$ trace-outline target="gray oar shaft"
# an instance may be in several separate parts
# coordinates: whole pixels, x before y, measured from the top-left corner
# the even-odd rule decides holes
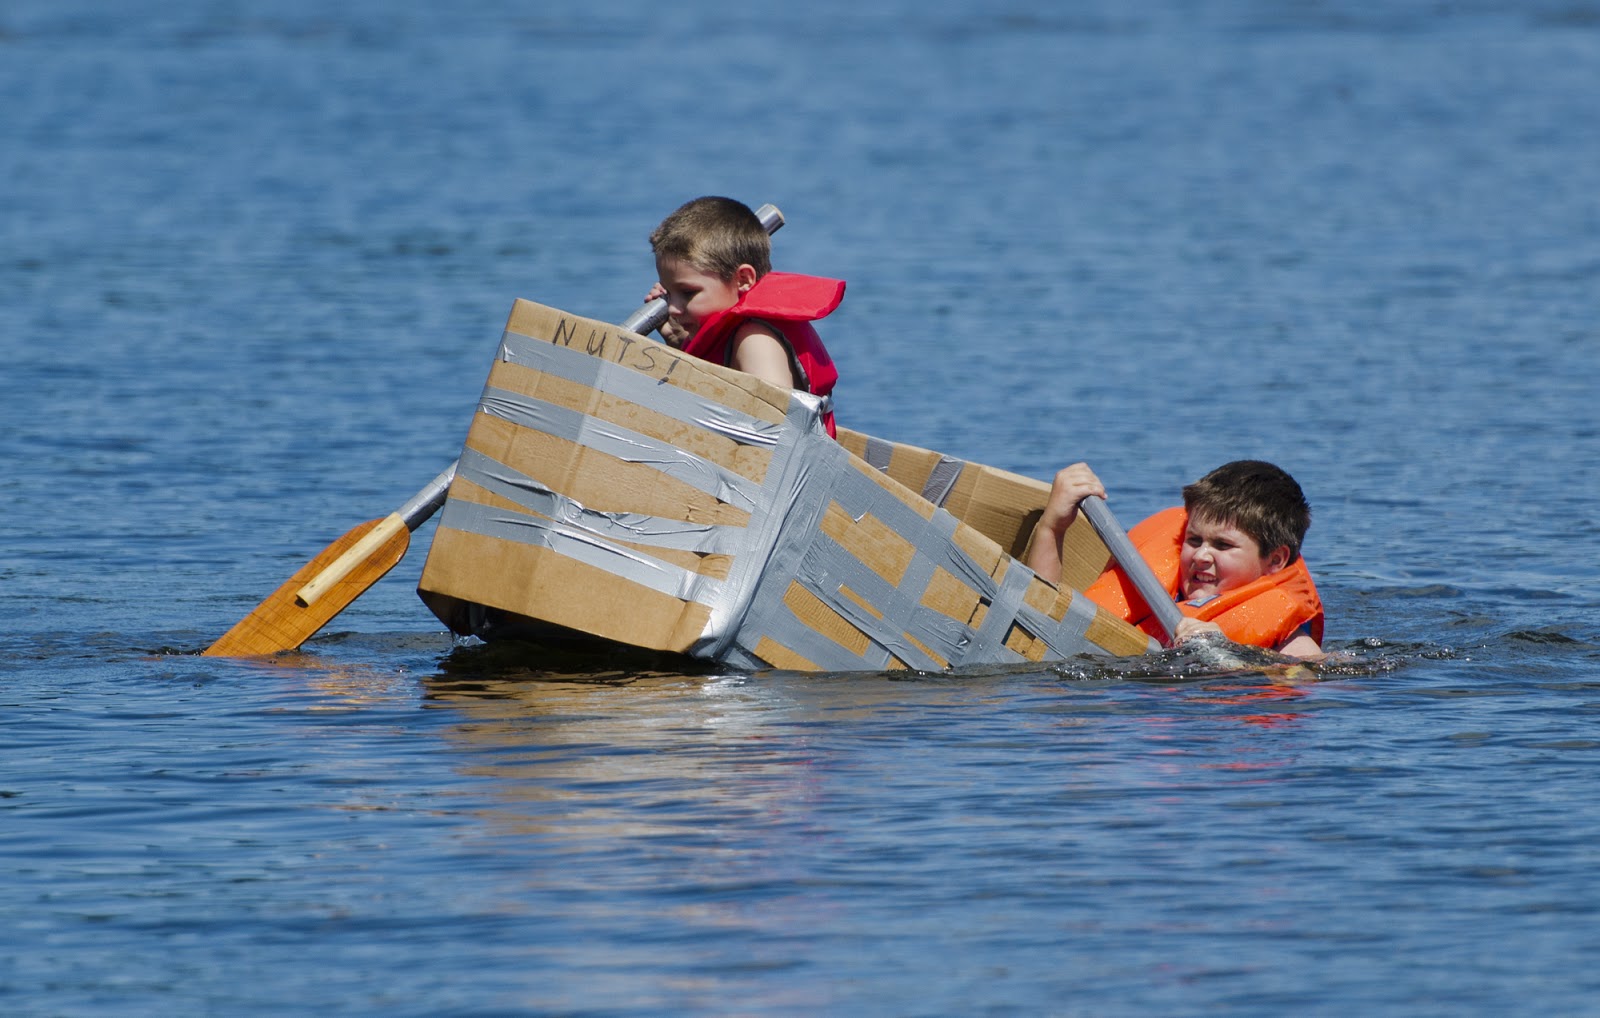
[[[396,511],[409,529],[413,531],[423,522],[429,518],[443,505],[456,472],[457,464],[452,463],[435,477],[426,487],[421,490]]]
[[[1113,558],[1129,577],[1140,595],[1155,615],[1170,641],[1183,617],[1166,590],[1137,551],[1103,499],[1092,495],[1083,499],[1080,507]]]

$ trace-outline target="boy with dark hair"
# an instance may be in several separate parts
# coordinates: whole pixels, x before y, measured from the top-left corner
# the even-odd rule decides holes
[[[1129,538],[1185,616],[1175,636],[1180,642],[1202,632],[1220,632],[1237,643],[1266,647],[1296,657],[1320,656],[1324,613],[1315,585],[1299,552],[1312,514],[1299,484],[1282,469],[1263,461],[1235,461],[1219,467],[1183,489],[1184,505],[1159,512],[1129,530]],[[1085,496],[1106,496],[1102,483],[1084,463],[1059,471],[1035,533],[1027,564],[1043,579],[1059,583],[1061,543]],[[1156,636],[1162,635],[1157,621],[1121,568],[1111,567],[1084,592],[1091,600]]]
[[[839,374],[811,323],[831,313],[843,299],[844,281],[770,270],[770,237],[753,211],[734,199],[711,196],[692,200],[671,213],[650,236],[659,280],[646,299],[666,298],[669,319],[660,332],[669,343],[694,356],[740,370],[786,388],[803,390],[824,398],[824,424],[830,436],[836,434],[830,396]]]

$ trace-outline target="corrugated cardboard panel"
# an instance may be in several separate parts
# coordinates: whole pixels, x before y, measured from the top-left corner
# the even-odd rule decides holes
[[[960,463],[960,472],[941,504],[947,511],[997,544],[1004,553],[1023,561],[1051,486],[1046,482],[977,463],[956,461],[940,453],[900,443],[893,443],[844,428],[839,428],[839,442],[862,460],[869,460],[869,445],[878,447],[872,455],[887,462],[886,473],[913,492],[923,492],[931,474],[943,464]],[[1080,589],[1092,583],[1109,561],[1109,554],[1087,521],[1080,517],[1069,530],[1063,543],[1063,583]]]
[[[946,502],[946,508],[959,518],[993,540],[1009,555],[1020,556],[1025,549],[1049,492],[1049,486],[1039,481],[980,465],[970,464],[962,472]]]
[[[687,653],[704,628],[709,612],[705,606],[679,600],[542,548],[441,528],[435,535],[429,558],[429,591],[525,615],[607,639],[656,650]]]
[[[507,331],[583,352],[593,357],[618,364],[641,374],[705,396],[748,415],[774,423],[783,422],[788,401],[783,391],[754,377],[702,361],[662,344],[599,322],[519,299],[515,302],[507,326]]]
[[[946,459],[939,453],[896,442],[893,448],[890,469],[886,472],[911,489],[929,497],[929,481],[935,470]]]
[[[733,559],[728,555],[649,546],[641,543],[618,540],[617,545],[714,579],[727,579]],[[527,512],[520,505],[483,488],[467,478],[458,478],[452,486],[451,497],[477,504],[492,506],[512,512]],[[542,514],[527,513],[531,516],[542,518]]]
[[[1066,605],[1058,596],[1058,588],[1036,578],[1028,586],[1024,595],[1024,603],[1034,609],[1041,612],[1056,621],[1060,621],[1065,612]]]
[[[952,538],[957,547],[971,558],[984,573],[997,578],[1001,575],[1007,558],[999,546],[975,528],[962,524],[956,528]]]
[[[755,646],[755,654],[762,660],[777,669],[799,671],[818,671],[822,670],[818,664],[798,654],[769,637],[762,637]]]
[[[867,443],[869,436],[864,433],[855,431],[843,426],[837,426],[837,441],[854,455],[859,458],[865,460]]]
[[[1120,656],[1139,655],[1150,651],[1151,643],[1149,636],[1102,609],[1098,609],[1086,633],[1087,640],[1114,655]]]
[[[981,618],[975,618],[979,613],[981,598],[979,593],[942,567],[938,567],[934,572],[918,603],[959,622],[975,626],[981,623]]]
[[[1012,624],[1004,642],[1006,647],[1029,661],[1038,661],[1042,659],[1046,646],[1043,642],[1029,632],[1020,623]]]
[[[532,476],[567,497],[591,509],[608,512],[636,512],[667,519],[727,526],[746,526],[751,514],[674,478],[664,475],[649,463],[630,463],[570,441],[481,414],[469,433],[465,448],[476,450],[507,466]]]
[[[713,367],[626,332],[520,301],[511,315],[507,344],[491,369],[480,411],[472,418],[462,458],[418,591],[459,624],[464,616],[450,602],[469,602],[648,649],[688,652],[702,636],[712,612],[708,602],[731,574],[738,551],[727,544],[751,522],[750,505],[725,502],[715,477],[693,464],[723,469],[753,492],[771,467],[772,444],[737,440],[749,430],[725,424],[726,414],[698,415],[701,401],[679,398],[672,417],[657,394],[662,381],[693,394],[705,386],[770,429],[787,420],[788,395],[751,378],[715,379]],[[477,469],[490,469],[506,495],[482,486]],[[636,532],[653,534],[657,545],[626,539]],[[680,543],[704,539],[718,544],[710,550]],[[586,366],[603,362],[627,367],[627,372]],[[552,360],[555,347],[582,351]],[[558,520],[529,507],[554,507]],[[574,557],[569,551],[586,546],[599,550]],[[635,377],[624,388],[629,396],[608,387]]]
[[[783,601],[803,624],[834,641],[851,653],[860,656],[867,653],[871,642],[868,637],[848,621],[839,615],[798,582],[791,582]]]
[[[853,556],[890,584],[898,586],[916,552],[916,547],[871,514],[865,514],[858,520],[854,519],[836,502],[830,502],[821,522],[821,530]]]
[[[727,468],[756,483],[761,482],[772,461],[771,448],[750,446],[704,428],[685,424],[648,406],[599,391],[581,383],[540,372],[518,364],[497,362],[491,370],[487,386],[518,393],[619,425],[633,432],[650,437]]]
[[[1111,555],[1082,513],[1067,530],[1062,543],[1061,585],[1081,590],[1087,588],[1111,563]]]

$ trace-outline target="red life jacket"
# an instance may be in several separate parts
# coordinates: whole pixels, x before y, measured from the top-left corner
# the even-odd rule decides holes
[[[1239,587],[1225,591],[1198,606],[1178,602],[1182,615],[1217,623],[1228,638],[1236,643],[1278,649],[1309,623],[1312,638],[1321,644],[1324,625],[1324,608],[1302,556],[1291,565]],[[1130,540],[1167,591],[1176,597],[1179,585],[1180,557],[1187,525],[1187,511],[1182,507],[1173,507],[1151,516],[1128,531]],[[1155,617],[1120,566],[1107,569],[1085,592],[1091,600],[1159,639],[1166,635]]]
[[[735,306],[709,316],[683,349],[686,353],[714,363],[730,365],[733,354],[732,335],[747,321],[761,321],[780,333],[788,348],[791,369],[800,389],[825,398],[823,421],[829,436],[836,436],[831,394],[839,375],[816,330],[809,323],[827,316],[840,304],[845,288],[844,281],[791,273],[769,272],[742,294]]]

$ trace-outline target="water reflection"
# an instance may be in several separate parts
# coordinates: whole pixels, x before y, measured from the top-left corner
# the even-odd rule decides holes
[[[987,765],[994,747],[1024,745],[1058,759],[1065,779],[1074,767],[1098,767],[1096,755],[1113,739],[1121,765],[1137,764],[1137,743],[1153,754],[1198,753],[1207,765],[1260,769],[1259,748],[1226,729],[1286,729],[1304,721],[1323,705],[1317,668],[1274,659],[1224,672],[1202,670],[1192,656],[1174,651],[1133,662],[1075,661],[1045,669],[1035,666],[952,673],[862,673],[846,675],[693,673],[625,667],[575,672],[571,660],[531,658],[555,668],[532,667],[507,649],[474,648],[452,654],[424,684],[425,706],[453,712],[441,735],[462,752],[457,766],[466,774],[494,779],[497,800],[512,807],[491,819],[503,831],[595,838],[648,839],[675,850],[699,849],[717,841],[719,824],[790,838],[817,831],[814,806],[844,780],[882,780],[884,746],[897,745],[904,765],[942,753],[936,768],[960,774],[963,760]]]

